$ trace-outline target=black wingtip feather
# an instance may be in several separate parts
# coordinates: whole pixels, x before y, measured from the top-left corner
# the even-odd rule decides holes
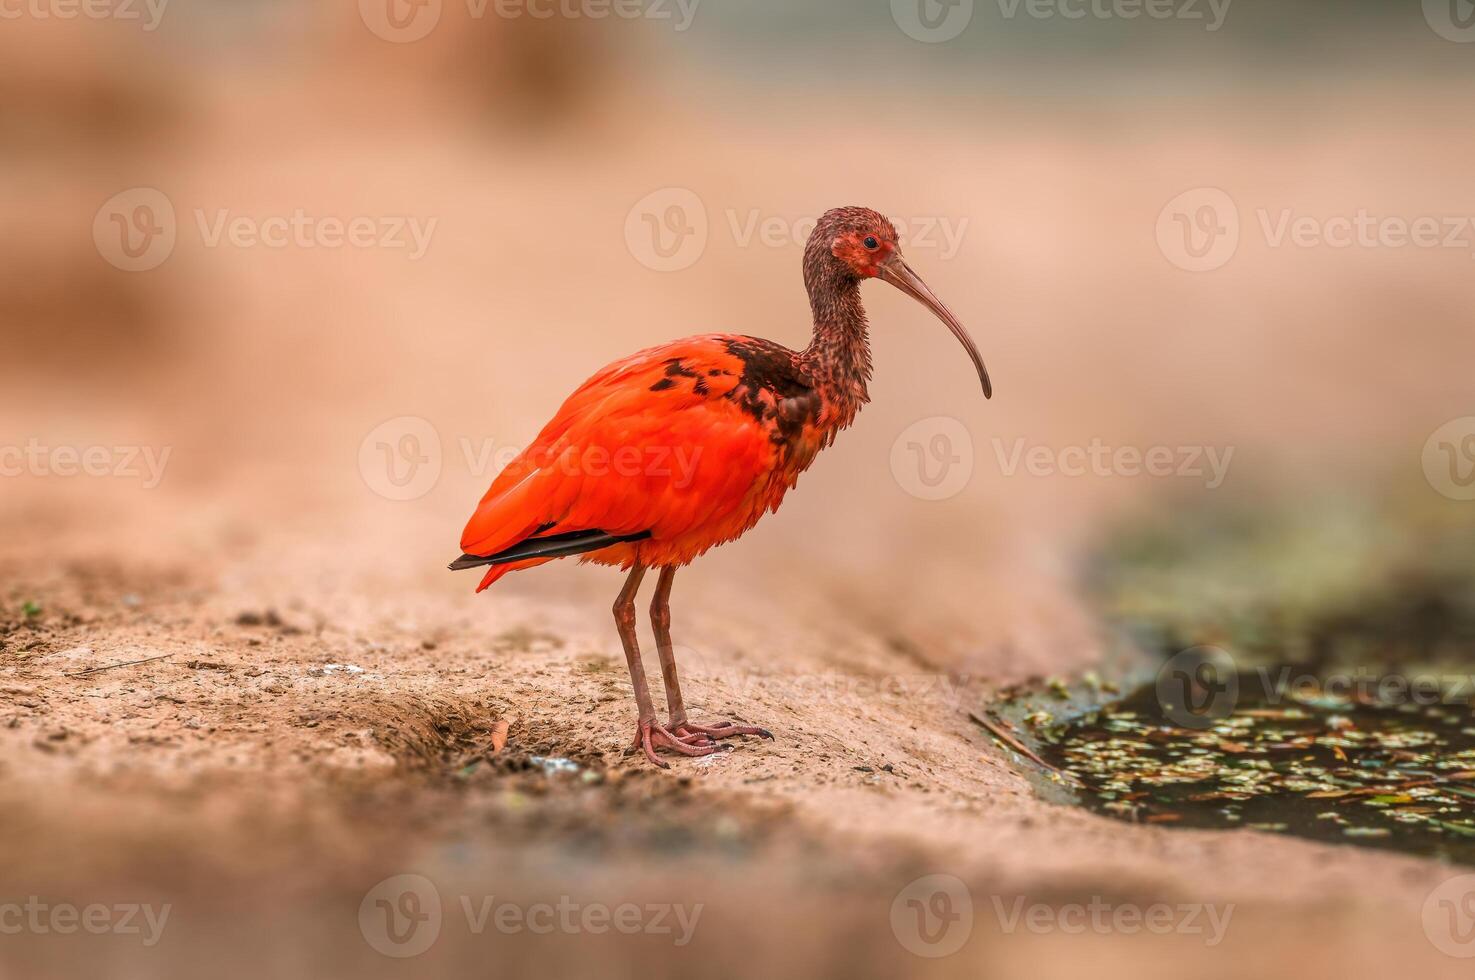
[[[455,571],[476,567],[504,564],[528,559],[565,557],[596,550],[615,544],[643,540],[652,536],[649,530],[631,535],[614,535],[598,529],[590,529],[540,537],[531,537],[496,554],[485,556],[465,554],[448,565],[448,569]]]

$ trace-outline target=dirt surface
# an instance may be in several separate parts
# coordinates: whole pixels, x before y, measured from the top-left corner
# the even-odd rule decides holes
[[[73,563],[38,578],[27,563],[7,567],[11,601],[31,596],[42,612],[6,621],[1,689],[8,881],[27,896],[111,895],[172,905],[172,920],[152,948],[113,935],[64,944],[49,935],[21,937],[7,953],[30,976],[115,961],[153,976],[311,969],[354,976],[465,969],[581,968],[614,957],[630,971],[673,976],[699,963],[756,974],[832,969],[874,976],[920,971],[1073,970],[1101,944],[1113,954],[1094,968],[1112,975],[1212,975],[1217,956],[1280,970],[1306,953],[1304,928],[1316,927],[1318,975],[1375,975],[1414,958],[1430,976],[1451,964],[1422,939],[1423,898],[1448,872],[1428,862],[1247,832],[1224,834],[1132,827],[1038,800],[1016,759],[1007,758],[966,719],[998,677],[942,668],[854,623],[807,624],[772,612],[724,628],[720,665],[691,654],[687,684],[695,712],[771,725],[779,738],[656,772],[627,749],[633,719],[622,660],[598,609],[432,591],[363,596],[304,591],[292,580],[314,574],[262,544],[223,581],[202,581],[183,566]],[[461,895],[532,904],[566,894],[581,902],[700,902],[702,918],[688,946],[660,937],[474,934],[451,905]],[[1006,911],[1019,897],[1056,907],[1097,899],[1114,904],[1213,903],[1234,909],[1222,945],[1196,937],[1004,933]],[[447,909],[439,941],[420,960],[379,957],[359,935],[359,902],[379,880],[409,872],[434,880]],[[974,899],[975,927],[965,952],[937,962],[915,958],[892,936],[891,901],[911,880],[939,872],[964,879]],[[489,751],[497,721],[510,722],[505,749]],[[687,630],[719,615],[706,606]]]

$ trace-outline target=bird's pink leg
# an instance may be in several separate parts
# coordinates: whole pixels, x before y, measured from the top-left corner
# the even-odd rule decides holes
[[[658,758],[655,749],[665,747],[684,755],[701,756],[720,751],[720,747],[708,740],[703,744],[690,744],[680,736],[670,731],[658,722],[650,695],[638,647],[634,601],[646,568],[637,563],[632,570],[614,605],[615,622],[625,651],[637,703],[638,717],[634,746],[642,751],[650,762],[661,768],[669,768],[668,764]]]
[[[658,650],[667,702],[668,714],[671,719],[670,728],[674,729],[679,721],[685,721],[686,713],[678,682],[670,633],[669,595],[674,581],[675,566],[666,566],[661,568],[650,611],[651,622]],[[689,736],[688,741],[707,742],[712,741],[702,736]]]
[[[660,659],[670,719],[667,729],[689,744],[710,744],[713,740],[743,735],[756,735],[771,739],[773,735],[764,728],[737,725],[730,721],[720,722],[714,725],[700,725],[689,722],[683,699],[680,692],[670,628],[669,599],[675,572],[675,566],[666,566],[661,569],[650,613]]]

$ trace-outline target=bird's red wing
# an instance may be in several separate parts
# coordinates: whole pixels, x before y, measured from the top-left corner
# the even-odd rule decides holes
[[[766,427],[728,395],[740,384],[745,363],[728,350],[729,335],[706,335],[648,349],[604,368],[573,393],[533,443],[497,477],[464,530],[460,547],[471,555],[492,555],[532,536],[598,528],[616,536],[650,531],[653,537],[669,539],[697,531],[709,522],[724,523],[733,512],[751,505],[751,496],[776,467],[776,449]]]

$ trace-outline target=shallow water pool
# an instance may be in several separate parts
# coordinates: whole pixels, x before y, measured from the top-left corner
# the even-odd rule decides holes
[[[1330,695],[1313,685],[1282,691],[1260,674],[1239,676],[1233,707],[1199,720],[1160,700],[1157,686],[1147,686],[1118,702],[1042,734],[1041,756],[1080,781],[1079,801],[1090,809],[1124,820],[1174,827],[1226,829],[1250,828],[1330,842],[1380,847],[1475,865],[1475,717],[1467,703],[1380,703]]]

